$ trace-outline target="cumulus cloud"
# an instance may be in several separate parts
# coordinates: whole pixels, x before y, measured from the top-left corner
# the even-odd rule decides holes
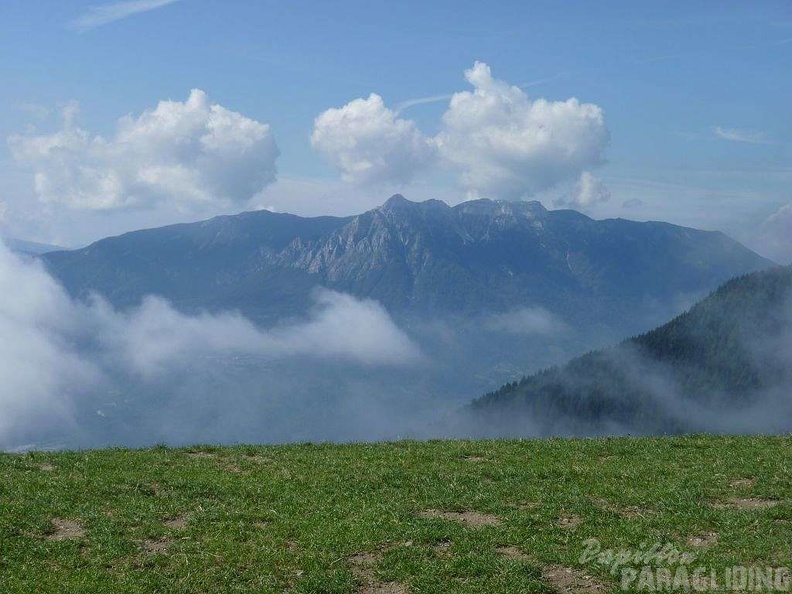
[[[601,107],[572,98],[565,101],[532,99],[521,89],[494,78],[487,64],[477,62],[464,76],[475,89],[450,95],[450,104],[442,119],[441,131],[433,138],[424,137],[413,121],[399,118],[398,113],[386,107],[381,97],[373,94],[367,99],[357,99],[338,109],[327,110],[316,118],[312,139],[314,148],[328,157],[347,181],[359,183],[385,182],[408,183],[418,172],[441,165],[455,172],[459,184],[473,197],[482,196],[505,199],[520,199],[552,187],[561,182],[573,180],[585,171],[602,163],[609,136]],[[582,199],[590,202],[602,200],[593,178],[585,178]],[[402,103],[401,108],[419,103],[443,100],[444,95]]]
[[[473,68],[465,72],[465,77],[475,90],[457,93],[452,97],[448,111],[443,115],[443,129],[437,138],[440,153],[444,160],[459,172],[459,182],[470,194],[507,199],[518,199],[549,188],[560,182],[576,178],[584,170],[602,163],[609,136],[602,109],[594,104],[582,103],[574,98],[564,101],[532,100],[519,88],[493,78],[490,67],[477,61]]]
[[[237,313],[206,314],[194,316],[182,314],[161,298],[149,297],[137,308],[121,313],[98,298],[86,303],[72,300],[38,262],[20,258],[0,243],[0,289],[5,297],[0,304],[0,377],[0,449],[36,441],[56,427],[73,424],[77,402],[89,391],[112,392],[117,377],[123,377],[123,387],[129,388],[130,377],[150,381],[196,365],[197,360],[204,369],[209,360],[244,355],[262,362],[293,359],[308,364],[312,361],[341,361],[364,366],[405,366],[416,362],[420,352],[378,303],[328,291],[317,292],[315,308],[307,317],[265,331]]]
[[[555,201],[555,205],[581,210],[585,210],[596,204],[609,201],[611,196],[609,191],[602,181],[591,173],[585,170],[581,175],[572,193]]]
[[[73,102],[63,110],[64,128],[52,134],[11,135],[8,143],[17,161],[31,165],[35,171],[34,183],[37,196],[44,202],[64,204],[71,208],[97,210],[148,208],[166,202],[186,211],[215,204],[243,203],[276,179],[275,162],[279,153],[269,126],[210,102],[203,90],[192,90],[186,102],[162,101],[152,110],[147,110],[137,117],[127,116],[118,120],[114,137],[93,136],[77,124],[79,107]]]
[[[360,184],[395,183],[401,184],[409,182],[419,172],[434,161],[435,151],[432,141],[421,134],[413,121],[399,118],[395,112],[385,106],[380,95],[372,94],[366,99],[356,99],[340,108],[328,109],[315,119],[311,141],[313,148],[324,155],[339,171],[345,181]]]
[[[756,250],[779,263],[784,264],[792,263],[792,203],[784,206],[764,220],[760,227],[756,238],[753,243]]]

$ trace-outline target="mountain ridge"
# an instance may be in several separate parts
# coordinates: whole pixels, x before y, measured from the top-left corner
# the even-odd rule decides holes
[[[309,306],[306,296],[315,285],[380,301],[391,313],[432,315],[441,312],[507,311],[519,307],[544,307],[573,318],[582,309],[611,320],[623,315],[617,311],[640,306],[642,302],[657,301],[665,307],[678,296],[705,292],[728,277],[773,265],[722,233],[696,230],[664,223],[606,219],[599,222],[573,210],[547,210],[538,202],[508,202],[483,199],[450,206],[440,201],[412,202],[396,194],[382,205],[353,217],[308,217],[260,211],[217,217],[206,221],[138,231],[102,240],[82,249],[43,255],[42,260],[72,294],[82,297],[96,291],[119,307],[134,305],[147,293],[160,294],[187,310],[233,308],[261,320],[297,314]]]

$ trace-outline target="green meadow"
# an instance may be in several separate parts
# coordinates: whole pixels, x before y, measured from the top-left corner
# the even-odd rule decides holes
[[[792,438],[695,437],[568,440],[399,442],[378,444],[205,447],[11,454],[0,455],[0,590],[4,593],[93,592],[370,594],[610,592],[660,590],[668,573],[679,579],[679,568],[706,568],[707,575],[725,576],[733,567],[792,568]],[[650,573],[622,585],[624,569],[639,571],[648,566]]]

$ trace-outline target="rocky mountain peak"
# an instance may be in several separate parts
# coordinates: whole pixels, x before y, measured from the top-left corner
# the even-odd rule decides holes
[[[513,201],[481,199],[461,203],[454,208],[455,212],[466,215],[482,216],[494,218],[498,217],[509,216],[537,217],[548,213],[547,209],[538,201]]]
[[[419,204],[418,203],[407,200],[402,194],[393,194],[383,205],[379,207],[379,210],[388,211],[395,211],[415,207]]]

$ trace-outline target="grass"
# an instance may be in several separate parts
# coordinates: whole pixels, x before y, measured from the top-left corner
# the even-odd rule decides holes
[[[366,445],[317,445],[93,451],[0,455],[0,592],[155,592],[172,593],[259,592],[400,594],[405,593],[520,593],[565,591],[620,591],[620,573],[611,574],[607,565],[580,561],[587,539],[596,538],[604,549],[636,549],[647,543],[671,544],[681,552],[696,553],[695,564],[721,571],[734,565],[792,566],[792,438],[726,438],[699,436],[686,438],[399,443]],[[579,581],[571,586],[558,576],[564,574]]]

